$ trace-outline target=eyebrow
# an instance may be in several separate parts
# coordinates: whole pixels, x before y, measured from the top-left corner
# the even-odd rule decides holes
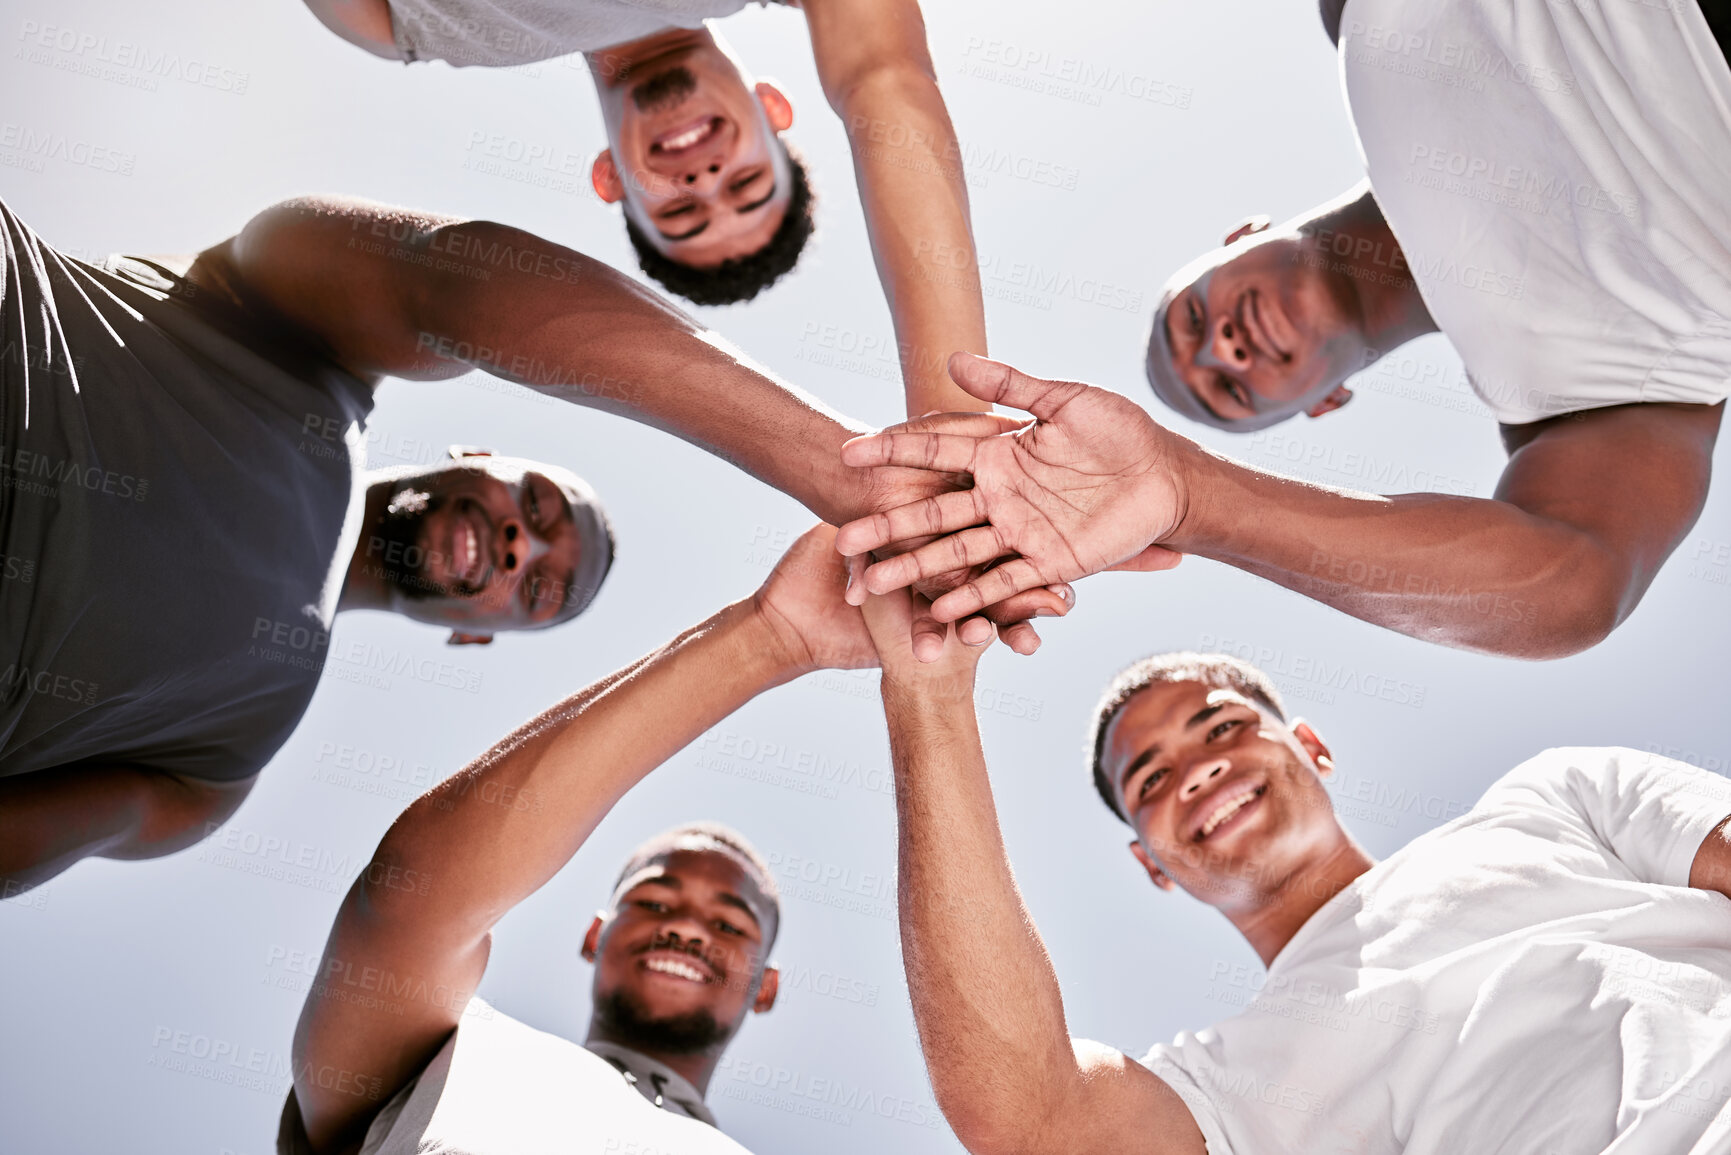
[[[1206,411],[1217,421],[1230,422],[1243,419],[1243,415],[1231,416],[1223,414],[1211,404],[1204,391],[1200,391],[1192,387],[1189,381],[1181,375],[1180,380],[1183,385]],[[1162,319],[1167,345],[1176,355],[1177,351],[1171,324],[1172,309],[1179,304],[1181,297],[1175,297],[1163,315]],[[1193,353],[1191,367],[1195,367]],[[1191,292],[1187,287],[1183,292]]]
[[[778,183],[772,180],[768,193],[758,200],[738,207],[735,212],[743,214],[753,211],[764,206],[777,195]]]
[[[689,231],[679,234],[671,234],[657,229],[658,234],[666,241],[675,242],[690,239],[702,233],[709,227],[710,221],[706,220]],[[741,215],[763,207],[776,196],[779,185],[772,183],[767,194],[758,200],[737,207],[736,212]]]
[[[751,918],[753,925],[761,931],[761,921],[757,913],[747,901],[738,895],[731,892],[722,892],[718,897],[718,901],[725,905],[738,908]],[[648,877],[636,885],[659,885],[676,890],[682,889],[682,883],[675,874]]]
[[[756,912],[743,898],[730,892],[724,892],[719,897],[719,901],[724,904],[735,907],[745,912],[747,916],[751,918],[754,926],[761,930],[761,922]]]
[[[1122,772],[1118,783],[1119,793],[1123,793],[1130,778],[1141,768],[1160,753],[1162,748],[1159,743],[1155,743],[1140,753]],[[1202,708],[1186,722],[1184,728],[1187,731],[1207,721],[1230,703],[1218,702]]]

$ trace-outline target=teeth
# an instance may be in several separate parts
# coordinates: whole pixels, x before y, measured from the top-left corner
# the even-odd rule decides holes
[[[1202,826],[1200,832],[1201,837],[1206,837],[1243,807],[1259,796],[1261,790],[1251,790],[1223,803],[1212,812]]]
[[[692,146],[710,135],[713,130],[714,121],[710,120],[697,125],[676,136],[660,142],[657,147],[664,151],[678,151]]]
[[[644,963],[647,969],[671,975],[694,982],[707,982],[706,976],[697,968],[687,963],[672,959],[662,958],[651,958]]]

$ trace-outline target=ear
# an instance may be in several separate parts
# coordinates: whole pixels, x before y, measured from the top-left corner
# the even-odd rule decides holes
[[[492,643],[494,637],[490,634],[467,633],[461,631],[453,630],[447,639],[446,644],[451,646],[468,645],[487,645]]]
[[[1129,844],[1132,855],[1142,866],[1148,874],[1151,880],[1159,889],[1169,892],[1175,889],[1175,883],[1149,856],[1139,840],[1133,840]]]
[[[580,952],[585,961],[593,964],[596,959],[599,947],[599,938],[605,922],[605,915],[598,913],[593,920],[584,937]]]
[[[624,198],[623,184],[610,149],[601,150],[592,164],[591,176],[592,186],[597,196],[604,202],[610,204],[617,203]]]
[[[1334,768],[1330,750],[1309,724],[1301,719],[1295,719],[1292,728],[1292,734],[1316,764],[1319,776],[1326,779],[1332,775]]]
[[[460,460],[478,457],[490,457],[494,455],[494,451],[490,448],[458,444],[453,444],[448,447],[448,455],[454,460]]]
[[[1267,230],[1271,225],[1271,218],[1264,214],[1257,214],[1245,218],[1227,233],[1223,245],[1230,245],[1241,238]]]
[[[753,1013],[762,1014],[772,1009],[776,1001],[779,990],[779,970],[773,966],[765,966],[758,992],[752,1007]]]
[[[1319,417],[1342,407],[1350,401],[1353,395],[1352,391],[1342,384],[1336,387],[1330,394],[1306,411],[1308,416],[1314,418]]]
[[[754,90],[765,111],[769,124],[774,132],[779,133],[787,130],[793,122],[793,107],[787,97],[773,84],[767,81],[758,81],[755,86]]]

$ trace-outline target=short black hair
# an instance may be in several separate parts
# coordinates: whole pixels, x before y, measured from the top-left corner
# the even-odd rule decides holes
[[[1231,689],[1267,708],[1279,721],[1286,722],[1284,706],[1278,690],[1264,672],[1249,663],[1227,654],[1184,651],[1148,656],[1118,673],[1099,703],[1091,721],[1088,744],[1095,786],[1105,804],[1121,821],[1130,822],[1116,796],[1115,785],[1108,780],[1103,762],[1106,733],[1111,722],[1134,695],[1156,684],[1194,682],[1219,689]]]
[[[743,866],[770,904],[776,923],[766,936],[766,947],[772,945],[778,931],[781,908],[779,889],[770,866],[757,849],[739,832],[721,823],[712,821],[693,821],[667,829],[646,840],[633,851],[616,878],[610,904],[618,899],[620,885],[650,862],[678,850],[691,850],[723,853]]]
[[[720,305],[749,301],[795,267],[814,229],[815,197],[799,152],[781,141],[790,172],[791,194],[782,223],[764,247],[745,257],[727,259],[715,268],[700,269],[674,261],[658,250],[626,213],[626,229],[643,272],[671,292],[699,305]]]

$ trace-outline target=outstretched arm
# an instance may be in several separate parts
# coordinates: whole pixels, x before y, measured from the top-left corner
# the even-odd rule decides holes
[[[1722,406],[1638,404],[1566,415],[1524,430],[1492,500],[1426,493],[1385,496],[1321,487],[1254,469],[1217,455],[1157,425],[1140,407],[1118,395],[1075,383],[1038,380],[996,363],[963,358],[952,366],[971,393],[1033,411],[1038,423],[1017,433],[982,439],[903,435],[863,439],[843,451],[849,464],[898,463],[973,474],[974,487],[845,526],[837,542],[850,556],[896,540],[942,531],[953,534],[871,568],[865,585],[875,591],[1001,557],[1009,559],[934,603],[938,620],[951,620],[1031,585],[1067,581],[1117,565],[1158,567],[1160,548],[1215,558],[1272,580],[1367,621],[1442,644],[1524,658],[1553,658],[1594,646],[1633,610],[1659,568],[1694,522],[1704,502]]]
[[[759,593],[724,610],[637,662],[552,707],[409,806],[390,830],[344,900],[298,1025],[294,1045],[295,1095],[315,1151],[352,1151],[380,1106],[424,1065],[458,1021],[487,964],[492,928],[503,916],[562,869],[625,791],[695,738],[761,691],[813,668],[871,666],[875,656],[858,613],[840,601],[843,572],[826,526],[798,541]]]
[[[848,132],[858,188],[878,273],[895,325],[909,415],[986,408],[982,402],[954,386],[944,368],[951,352],[987,352],[984,308],[971,228],[962,152],[939,88],[918,0],[803,0],[817,68],[826,96]]]
[[[999,829],[972,702],[977,652],[950,635],[939,658],[928,665],[913,658],[908,638],[913,613],[907,593],[871,598],[864,609],[884,668],[882,691],[894,766],[898,823],[898,907],[905,965],[920,1039],[936,1098],[960,1141],[975,1155],[1114,1151],[1204,1155],[1204,1138],[1176,1093],[1149,1071],[1108,1047],[1069,1038],[1056,975],[1016,886]]]
[[[237,236],[201,254],[189,275],[196,282],[226,288],[245,304],[271,312],[323,345],[333,360],[363,377],[445,378],[479,368],[533,390],[649,424],[706,449],[802,502],[817,515],[833,523],[872,507],[874,479],[839,463],[839,446],[864,428],[774,377],[651,291],[601,262],[534,235],[494,222],[464,220],[344,198],[318,197],[284,201],[253,218]]]

